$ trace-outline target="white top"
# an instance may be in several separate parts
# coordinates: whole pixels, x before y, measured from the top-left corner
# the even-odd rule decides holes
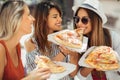
[[[117,51],[117,52],[120,57],[120,37],[116,32],[112,31],[110,31],[111,36],[112,40],[112,46],[113,50]],[[120,69],[112,71],[108,71],[104,72],[106,73],[107,80],[120,80],[120,75],[116,72],[119,71],[120,73]],[[80,73],[80,70],[79,70],[76,77],[78,77],[75,79],[77,80],[81,79],[79,80],[92,80],[91,74],[90,73],[87,77],[83,77]],[[80,79],[76,79],[78,78]]]

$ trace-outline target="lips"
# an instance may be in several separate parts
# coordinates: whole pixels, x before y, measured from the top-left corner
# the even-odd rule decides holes
[[[61,26],[61,23],[57,23],[56,26]]]

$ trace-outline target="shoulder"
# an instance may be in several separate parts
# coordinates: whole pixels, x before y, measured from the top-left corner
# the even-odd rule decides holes
[[[110,28],[106,28],[106,26],[104,29],[108,30],[111,36],[111,38],[115,38],[113,39],[119,38],[120,39],[118,32],[114,29]]]
[[[120,37],[118,32],[114,30],[109,30],[111,35],[112,40],[113,39],[117,39],[120,40]]]
[[[0,55],[5,54],[6,51],[5,50],[4,46],[0,43]]]
[[[28,38],[30,39],[26,39],[24,42],[24,47],[27,52],[30,52],[35,49],[35,43],[33,43],[32,38]]]
[[[0,43],[0,63],[3,65],[5,62],[6,55],[6,51],[3,45]]]
[[[0,80],[3,76],[2,75],[4,74],[4,70],[6,63],[7,65],[6,56],[5,52],[6,54],[6,52],[4,47],[0,42]]]
[[[117,51],[118,52],[120,52],[120,35],[117,31],[113,30],[110,30],[111,37],[112,41],[112,45],[113,49]]]

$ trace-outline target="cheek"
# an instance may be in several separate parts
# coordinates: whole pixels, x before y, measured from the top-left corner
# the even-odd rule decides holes
[[[91,26],[90,26],[86,28],[84,32],[84,34],[89,34],[91,32],[92,28]]]
[[[32,26],[25,23],[22,27],[21,25],[21,30],[24,34],[28,34],[31,33],[32,29]]]

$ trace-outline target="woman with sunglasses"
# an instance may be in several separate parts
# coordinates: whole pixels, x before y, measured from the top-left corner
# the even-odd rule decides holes
[[[99,46],[103,45],[112,47],[115,51],[117,51],[120,56],[120,39],[119,35],[115,33],[115,32],[103,27],[104,24],[106,23],[107,19],[105,15],[102,10],[100,2],[97,0],[85,0],[84,2],[79,5],[73,7],[73,9],[75,13],[75,17],[73,18],[74,20],[75,25],[75,29],[78,28],[84,28],[84,36],[87,36],[88,38],[88,48],[92,46]],[[119,72],[120,70],[110,71],[98,71],[92,68],[81,67],[77,74],[77,77],[81,80],[119,80],[120,78]]]
[[[28,34],[31,32],[31,25],[32,25],[34,20],[35,20],[30,14],[30,12],[28,6],[22,1],[7,1],[2,5],[0,13],[0,80],[40,80],[47,79],[50,75],[50,70],[48,69],[39,68],[32,71],[26,76],[21,59],[20,39],[23,35]]]
[[[35,8],[35,10],[34,15],[36,20],[34,24],[34,30],[33,34],[30,38],[25,41],[25,48],[27,52],[26,57],[26,68],[28,73],[35,68],[36,68],[35,57],[37,55],[42,55],[46,56],[55,61],[64,61],[64,62],[68,61],[67,55],[65,53],[61,53],[60,50],[59,46],[55,44],[48,41],[47,38],[48,34],[55,33],[53,32],[60,31],[62,28],[62,23],[61,25],[62,21],[62,16],[61,18],[62,14],[61,11],[58,5],[55,3],[51,1],[45,1],[43,0],[40,4],[39,2]],[[70,57],[75,59],[70,60],[71,63],[76,64],[77,64],[77,63],[79,59],[77,55],[79,54],[73,54],[77,56],[75,57]],[[70,77],[68,76],[67,76],[62,79],[63,80],[70,80]],[[74,72],[70,74],[71,78],[72,76],[76,75],[77,71]]]

